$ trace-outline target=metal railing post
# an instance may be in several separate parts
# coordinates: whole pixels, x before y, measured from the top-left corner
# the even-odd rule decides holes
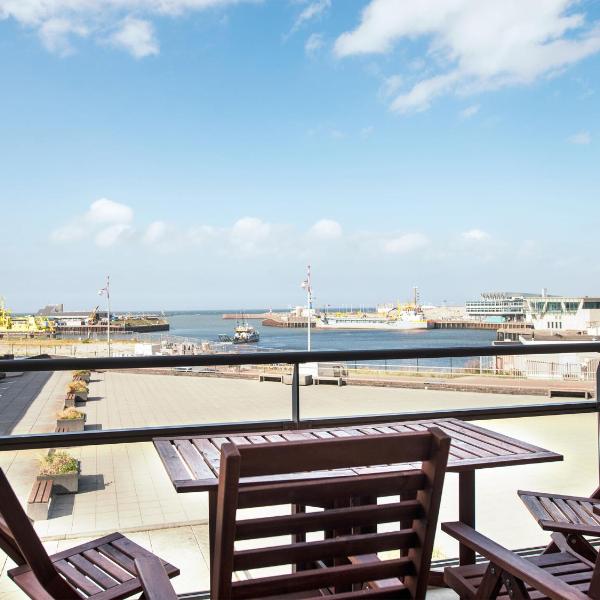
[[[300,418],[300,400],[299,377],[299,366],[298,362],[293,364],[292,385],[292,420],[296,428],[300,427],[299,426]]]

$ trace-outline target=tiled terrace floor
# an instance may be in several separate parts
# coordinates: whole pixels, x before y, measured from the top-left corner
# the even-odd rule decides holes
[[[206,543],[207,508],[205,494],[176,494],[151,443],[74,448],[70,450],[82,462],[81,493],[55,499],[47,521],[38,521],[35,527],[53,551],[117,529],[183,568],[176,587],[180,593],[207,586],[206,560],[201,556]],[[290,404],[290,388],[281,384],[194,377],[106,372],[94,375],[88,404],[82,408],[88,415],[88,426],[110,428],[288,417]],[[495,469],[478,473],[477,517],[480,530],[510,547],[521,547],[544,543],[548,536],[539,530],[516,496],[517,488],[585,494],[595,488],[598,477],[595,415],[586,415],[486,421],[480,424],[566,455],[566,462]],[[537,397],[383,388],[321,386],[301,389],[303,416],[398,412],[407,410],[542,402]],[[35,373],[0,381],[0,427],[3,434],[54,431],[55,412],[62,407],[65,385],[71,375],[57,372],[51,376]],[[40,451],[0,452],[0,465],[4,470],[24,503],[34,480]],[[440,521],[457,519],[457,477],[447,477]],[[440,533],[435,546],[448,556],[456,555],[455,544]],[[0,598],[13,589],[13,584],[0,577]]]

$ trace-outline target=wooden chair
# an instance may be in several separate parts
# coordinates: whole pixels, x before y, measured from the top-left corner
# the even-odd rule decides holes
[[[600,560],[593,562],[578,554],[568,547],[560,548],[558,552],[550,553],[528,558],[524,558],[501,546],[463,523],[442,523],[442,530],[485,557],[490,562],[444,569],[444,581],[464,599],[491,600],[498,598],[506,600],[545,600],[600,600]]]
[[[598,551],[583,536],[600,536],[600,516],[594,513],[594,506],[600,505],[600,486],[588,497],[584,497],[525,491],[519,490],[518,495],[542,529],[554,532],[560,536],[552,535],[554,541],[546,548],[545,553],[549,553],[558,551],[561,540],[578,553],[595,562]]]
[[[169,579],[168,573],[164,568],[162,562],[158,557],[151,555],[152,556],[137,557],[135,560],[135,567],[143,589],[143,595],[146,600],[177,600],[177,596]]]
[[[137,576],[134,562],[136,558],[155,557],[150,552],[118,533],[113,534],[50,556],[46,552],[39,538],[2,470],[0,468],[0,547],[18,566],[8,571],[8,576],[31,598],[42,600],[91,598],[106,600],[116,598],[126,598],[142,591],[142,584]],[[161,560],[169,578],[179,574],[179,569]]]
[[[441,494],[451,438],[436,427],[422,432],[238,446],[230,443],[222,445],[217,507],[214,560],[211,576],[211,597],[221,600],[270,597],[283,598],[315,597],[327,593],[338,600],[356,598],[402,598],[421,599],[425,597]],[[233,573],[278,566],[280,574],[253,573],[253,578],[233,581]],[[292,514],[269,516],[268,506],[296,505]],[[237,519],[237,509],[260,508],[258,517]],[[378,533],[377,524],[400,523],[400,529]],[[368,466],[417,462],[403,470]],[[378,505],[377,498],[400,495],[401,500]],[[315,472],[328,471],[329,478],[315,478]],[[235,548],[235,542],[245,540],[243,549]],[[306,541],[306,534],[316,534],[314,540]],[[322,509],[306,512],[308,506]],[[332,469],[341,470],[332,477]],[[250,539],[254,541],[251,548],[247,548]]]

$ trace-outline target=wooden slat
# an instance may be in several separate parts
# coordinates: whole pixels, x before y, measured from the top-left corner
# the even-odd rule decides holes
[[[320,588],[341,583],[347,584],[356,582],[373,580],[410,575],[414,573],[414,566],[411,559],[401,558],[367,565],[345,565],[321,569],[314,569],[283,575],[266,577],[259,579],[233,582],[232,587],[233,597],[240,600],[272,595],[276,595],[285,591],[286,593]]]
[[[99,547],[98,550],[109,558],[122,568],[131,574],[135,576],[135,567],[132,559],[117,548],[110,544],[106,544]]]
[[[552,500],[546,497],[541,497],[540,502],[545,509],[553,520],[559,521],[563,521],[567,520],[565,516],[555,504]]]
[[[110,560],[105,556],[94,549],[83,551],[82,555],[88,560],[110,575],[112,577],[121,583],[125,582],[134,578],[134,576],[129,572],[123,569]],[[69,558],[72,562],[73,557]]]
[[[338,537],[317,541],[313,541],[244,550],[234,552],[234,571],[247,570],[285,564],[290,564],[310,562],[354,555],[358,553],[375,553],[384,551],[417,547],[419,541],[414,529],[389,532]]]
[[[484,434],[474,430],[460,425],[453,421],[448,420],[446,421],[440,421],[439,426],[449,435],[454,438],[455,434],[463,434],[473,440],[478,440],[484,443],[488,446],[494,446],[497,454],[499,450],[504,453],[508,452],[514,454],[524,454],[524,449],[523,448],[514,443],[508,443],[489,435],[489,433]]]
[[[404,472],[401,480],[396,473],[387,473],[345,478],[338,478],[327,481],[325,486],[322,481],[301,481],[278,484],[258,485],[240,489],[239,502],[239,508],[248,508],[269,502],[273,504],[298,504],[311,505],[311,501],[319,499],[325,502],[334,500],[345,495],[366,496],[372,495],[385,496],[397,495],[403,491],[416,491],[427,487],[428,481],[421,471]]]
[[[195,479],[203,479],[213,477],[213,472],[207,465],[195,446],[188,440],[175,440],[175,444],[181,456]]]
[[[367,589],[353,592],[341,593],[335,595],[335,600],[360,600],[365,597],[368,600],[376,598],[379,599],[388,599],[397,600],[410,599],[411,595],[409,591],[403,584],[389,587],[383,589]],[[309,598],[308,600],[322,600],[324,596],[320,595],[313,598]]]
[[[218,476],[220,461],[220,451],[213,445],[209,439],[203,438],[192,439],[193,443],[201,454],[202,454],[203,458],[215,475]]]
[[[143,557],[136,557],[135,562],[136,570],[144,591],[144,597],[150,600],[177,600],[177,596],[162,566],[160,559],[155,556],[147,556]]]
[[[241,540],[262,537],[274,537],[282,535],[303,533],[354,526],[358,527],[413,519],[423,517],[423,509],[421,504],[416,500],[397,502],[378,505],[367,505],[321,511],[242,520],[238,521],[236,525],[236,539]]]
[[[271,449],[269,445],[251,445],[238,447],[242,458],[242,476],[256,476],[322,469],[346,468],[356,466],[411,462],[428,459],[431,449],[431,436],[427,433],[402,434],[395,432],[391,435],[350,437],[343,440],[308,440],[300,442],[289,442],[278,447],[278,461],[271,460]],[[408,436],[410,444],[402,442]]]
[[[104,589],[109,589],[117,586],[119,582],[108,575],[96,565],[82,555],[75,555],[69,558],[69,562],[75,566],[80,571]]]
[[[564,499],[558,497],[554,499],[555,503],[568,519],[571,523],[581,523],[582,519],[574,512]]]
[[[180,457],[171,443],[167,441],[159,440],[161,441],[155,441],[155,446],[172,481],[191,479],[190,475]]]
[[[97,584],[88,579],[73,566],[65,560],[60,560],[53,563],[58,572],[63,575],[72,586],[81,590],[87,595],[93,595],[103,591]]]
[[[489,440],[493,439],[499,442],[502,442],[519,447],[521,449],[521,453],[536,453],[542,451],[543,453],[543,449],[528,443],[522,440],[513,438],[500,433],[482,428],[467,421],[461,421],[457,419],[450,419],[445,422],[452,423],[469,431],[475,433],[479,433]]]

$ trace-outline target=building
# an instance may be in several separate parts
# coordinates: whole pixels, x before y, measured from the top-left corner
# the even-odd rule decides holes
[[[525,298],[526,321],[532,324],[535,330],[566,331],[592,332],[600,327],[600,297],[543,296],[532,296]]]
[[[473,318],[481,320],[507,322],[524,321],[526,308],[525,299],[534,296],[534,294],[511,292],[489,292],[481,294],[481,300],[466,301],[466,310],[467,316]]]

